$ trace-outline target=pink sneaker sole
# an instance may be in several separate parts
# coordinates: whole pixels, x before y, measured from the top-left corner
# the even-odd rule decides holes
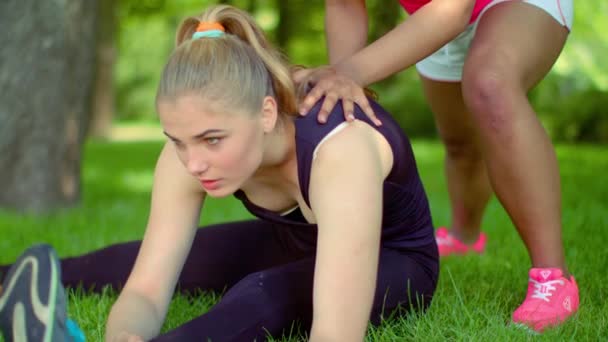
[[[465,244],[450,234],[449,230],[444,227],[439,227],[436,232],[436,239],[439,250],[439,255],[442,257],[452,255],[463,255],[472,252],[479,254],[482,254],[485,250],[487,239],[486,233],[481,232],[477,241],[471,245]]]

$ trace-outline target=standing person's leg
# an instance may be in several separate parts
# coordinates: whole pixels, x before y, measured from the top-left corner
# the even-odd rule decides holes
[[[562,242],[560,181],[556,156],[550,141],[527,98],[527,92],[546,75],[559,55],[569,34],[564,22],[560,22],[540,8],[521,1],[508,1],[496,5],[487,10],[480,20],[465,64],[463,78],[463,96],[479,129],[483,153],[491,182],[499,200],[505,208],[519,232],[529,252],[533,267],[545,269],[539,274],[534,268],[530,274],[531,285],[526,300],[514,316],[514,320],[527,322],[537,329],[564,319],[576,311],[578,304],[578,291],[566,268]],[[538,1],[542,6],[554,6],[564,20],[563,6],[571,2],[553,0]],[[533,286],[545,282],[550,286],[537,287]]]
[[[485,236],[480,236],[483,213],[492,193],[481,151],[477,130],[463,101],[460,82],[444,82],[430,79],[421,74],[421,78],[425,96],[434,115],[440,137],[445,147],[445,169],[451,208],[451,228],[450,233],[459,241],[438,241],[440,254],[447,255],[457,252],[466,252],[467,249],[460,248],[459,242],[474,246],[477,252],[481,252],[485,246]],[[446,239],[445,232],[440,229],[437,233],[438,240]]]

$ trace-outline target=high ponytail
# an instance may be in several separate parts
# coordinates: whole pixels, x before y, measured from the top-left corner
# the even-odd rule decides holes
[[[244,109],[260,110],[263,97],[269,95],[275,97],[282,117],[296,115],[296,100],[295,89],[287,62],[282,54],[270,44],[263,32],[248,13],[228,5],[218,5],[209,8],[199,16],[187,18],[181,24],[176,35],[176,47],[163,72],[157,95],[157,100],[195,93],[211,100],[222,101],[226,104],[240,106]],[[192,39],[197,27],[201,22],[218,23],[225,29],[225,34],[219,37],[210,38]]]

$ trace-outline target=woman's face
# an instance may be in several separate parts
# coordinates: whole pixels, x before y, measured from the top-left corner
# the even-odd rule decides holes
[[[183,95],[174,100],[165,100],[158,103],[159,116],[164,132],[173,142],[179,158],[190,174],[197,178],[207,193],[213,197],[222,197],[232,194],[242,186],[255,172],[260,166],[263,160],[265,124],[262,113],[248,113],[242,110],[235,110],[218,102],[214,103],[205,99],[199,95]]]

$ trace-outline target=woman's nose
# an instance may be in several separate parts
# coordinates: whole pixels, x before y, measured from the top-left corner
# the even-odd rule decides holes
[[[189,172],[193,175],[199,175],[205,172],[209,168],[209,164],[205,157],[199,154],[195,153],[189,153],[188,157],[187,168]]]

